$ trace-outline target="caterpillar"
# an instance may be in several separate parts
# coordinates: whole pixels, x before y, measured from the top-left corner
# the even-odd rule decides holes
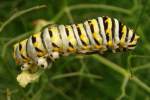
[[[88,20],[82,23],[77,24],[65,25],[50,25],[46,27],[40,32],[34,34],[27,39],[24,40],[19,42],[14,45],[14,58],[17,64],[18,64],[22,65],[21,70],[28,70],[34,65],[38,66],[42,68],[47,68],[50,63],[54,61],[61,56],[66,56],[73,53],[81,54],[94,53],[98,53],[102,54],[106,52],[107,51],[111,51],[115,53],[115,52],[120,51],[133,50],[136,46],[139,36],[131,29],[115,18],[111,18],[107,16],[103,16],[105,17],[99,17],[94,19]]]

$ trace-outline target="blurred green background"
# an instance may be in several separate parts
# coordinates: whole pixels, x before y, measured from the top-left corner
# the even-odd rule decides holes
[[[31,0],[0,0],[0,51],[1,55],[0,60],[0,100],[150,100],[150,33],[150,4],[149,0]],[[85,20],[93,18],[97,18],[99,16],[108,16],[116,18],[120,20],[128,26],[136,30],[138,35],[140,35],[140,41],[137,46],[136,50],[129,52],[125,52],[113,54],[114,53],[107,53],[103,55],[91,55],[79,56],[71,55],[67,57],[63,57],[56,61],[53,65],[51,69],[45,71],[40,78],[39,82],[30,84],[25,88],[20,87],[16,81],[16,77],[19,72],[19,67],[15,63],[12,56],[12,45],[22,39],[29,36],[29,33],[33,33],[40,30],[43,20],[47,20],[50,24],[67,24],[83,22]]]

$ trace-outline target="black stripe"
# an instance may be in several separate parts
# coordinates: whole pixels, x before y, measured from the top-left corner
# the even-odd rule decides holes
[[[103,18],[103,22],[105,33],[106,31],[106,30],[108,27],[108,23],[105,23],[105,22],[108,18],[105,16],[101,18]]]
[[[99,45],[101,44],[97,41],[99,40],[94,39],[97,45]]]
[[[90,23],[88,20],[88,23],[90,27],[92,33],[94,33],[94,27],[92,23],[91,24],[91,20]]]
[[[123,26],[123,25],[120,21],[119,23],[119,39],[121,39],[123,34],[122,32]]]
[[[134,32],[130,41],[131,43],[133,41],[135,37],[135,33]]]
[[[50,37],[54,36],[53,35],[51,30],[50,29],[48,30],[49,32]]]
[[[85,46],[89,45],[87,44],[83,41],[81,39],[82,44]]]
[[[87,32],[85,24],[83,24],[83,27],[84,29],[89,42],[89,44],[92,44],[88,35],[90,33]]]
[[[115,23],[113,18],[111,18],[112,26],[111,30],[112,32],[112,40],[114,40],[115,27]]]
[[[81,35],[81,31],[79,27],[75,26],[77,27],[77,29],[79,36]]]
[[[59,48],[56,44],[52,42],[52,46],[55,47]]]
[[[77,27],[77,32],[78,30],[79,38],[82,34],[80,28],[81,27]],[[80,38],[81,41],[84,46],[85,46],[89,45],[87,44]]]
[[[135,44],[131,45],[128,45],[128,47],[133,47],[137,45]]]
[[[19,42],[19,51],[23,50],[22,49],[22,46]],[[24,55],[20,54],[23,59],[27,59],[26,58]]]
[[[26,47],[26,54],[28,58],[29,56],[28,51],[27,47],[28,48],[27,44],[28,46],[28,40],[27,38]]]
[[[43,51],[38,48],[33,46],[37,52],[41,52]],[[32,43],[35,43],[36,42],[36,38],[33,36],[32,37]]]
[[[25,56],[21,54],[21,56],[24,60],[25,59],[27,58]]]
[[[102,16],[103,20],[104,30],[105,30],[106,40],[109,41],[109,36],[106,32],[106,31],[108,27],[108,23],[106,22],[105,21],[109,18],[105,16],[103,18]]]
[[[72,46],[71,42],[69,42],[69,46],[73,48],[73,44]]]
[[[88,20],[89,25],[91,22],[91,20]]]
[[[95,33],[94,29],[94,25],[92,23],[88,24],[90,25],[90,28],[93,35]],[[97,45],[101,45],[100,44],[97,39],[93,37],[95,42],[96,42]]]
[[[68,28],[65,27],[65,29],[67,36],[69,36],[69,32]]]
[[[21,51],[22,47],[22,46],[19,42],[19,51]]]
[[[35,43],[36,41],[36,37],[32,36],[32,43]]]
[[[40,39],[41,38],[44,49],[46,49],[46,45],[44,41],[44,31],[42,31],[40,35]]]
[[[35,50],[38,52],[43,52],[43,51],[36,47],[35,46]]]
[[[129,41],[128,40],[129,28],[127,28],[126,37],[125,38],[125,42]]]
[[[106,35],[106,39],[108,43],[109,40],[109,35]]]
[[[90,26],[90,28],[92,33],[94,33],[94,27],[92,23]]]

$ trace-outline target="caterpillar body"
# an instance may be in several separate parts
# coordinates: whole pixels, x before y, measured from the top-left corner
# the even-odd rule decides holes
[[[119,51],[130,50],[134,49],[136,45],[139,38],[139,36],[135,34],[135,32],[119,21],[115,18],[111,18],[107,16],[103,16],[105,17],[99,17],[95,19],[88,20],[82,23],[77,24],[67,25],[49,26],[43,29],[41,32],[34,34],[27,39],[24,40],[19,42],[14,45],[14,57],[17,63],[21,65],[22,65],[22,70],[26,70],[30,69],[32,65],[36,65],[45,68],[47,68],[48,64],[61,56],[65,56],[72,53],[85,53],[83,54],[94,52],[101,53],[101,54],[105,52],[106,51],[110,50],[113,52]]]

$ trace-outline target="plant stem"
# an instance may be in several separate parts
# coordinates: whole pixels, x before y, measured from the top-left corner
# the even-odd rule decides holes
[[[125,77],[126,77],[130,78],[131,76],[129,72],[124,69],[120,66],[116,64],[113,63],[105,58],[101,56],[95,55],[93,55],[93,59],[94,58],[98,61],[102,63],[108,67],[114,70]],[[138,85],[149,93],[150,93],[150,87],[135,76],[134,76],[131,78],[132,80],[133,81]]]
[[[88,9],[92,8],[99,9],[97,8],[103,9],[115,11],[124,13],[128,15],[131,15],[132,11],[131,10],[127,10],[123,8],[113,6],[109,5],[99,4],[77,4],[79,5],[74,5],[69,7],[71,11],[72,10],[83,9]]]
[[[40,6],[35,6],[31,8],[17,12],[14,14],[7,20],[2,24],[0,28],[0,32],[2,32],[2,31],[5,27],[7,25],[15,19],[20,16],[31,11],[36,10],[43,8],[47,7],[45,6],[47,5],[38,5]]]

